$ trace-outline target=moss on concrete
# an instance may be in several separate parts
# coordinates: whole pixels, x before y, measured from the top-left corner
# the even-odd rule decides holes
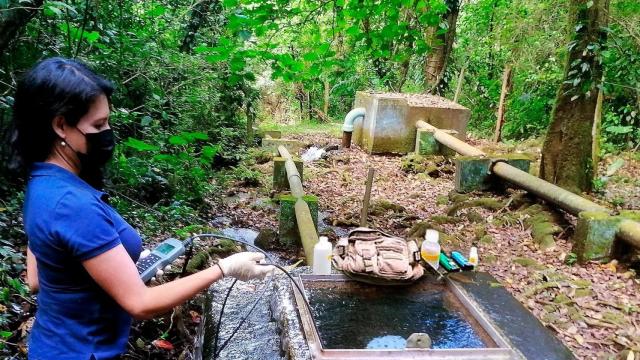
[[[274,190],[279,191],[289,190],[289,184],[285,166],[286,158],[278,157],[274,157],[273,160],[274,164],[273,173],[273,180],[272,184]],[[304,181],[303,163],[299,158],[294,158],[293,160],[300,175],[301,181]]]
[[[301,246],[301,242],[298,230],[295,212],[295,204],[298,199],[294,196],[288,194],[279,196],[280,203],[279,216],[279,229],[280,244],[287,248],[296,248]],[[318,200],[316,196],[310,195],[306,195],[301,198],[308,204],[314,225],[315,225],[317,232],[318,214]]]
[[[573,238],[574,246],[574,251],[576,254],[579,262],[584,262],[590,260],[606,260],[611,257],[614,243],[619,224],[622,218],[615,216],[611,216],[604,212],[583,211],[578,216],[578,221]]]

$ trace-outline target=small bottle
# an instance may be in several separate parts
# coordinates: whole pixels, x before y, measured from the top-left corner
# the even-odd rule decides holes
[[[436,271],[439,267],[439,260],[441,248],[439,242],[439,235],[438,231],[431,229],[427,229],[425,235],[425,239],[422,244],[421,249],[421,255],[424,261],[431,265]]]
[[[313,275],[330,275],[331,273],[332,244],[329,242],[327,237],[321,236],[318,243],[314,246],[313,269]]]
[[[479,262],[477,247],[473,246],[472,246],[470,250],[469,257],[469,263],[473,265],[476,268]]]

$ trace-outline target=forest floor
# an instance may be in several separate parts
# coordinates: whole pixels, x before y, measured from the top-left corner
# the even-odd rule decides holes
[[[576,219],[517,190],[504,189],[486,193],[458,194],[453,191],[453,164],[448,159],[369,155],[355,146],[350,149],[329,151],[325,158],[304,164],[304,180],[305,192],[318,196],[321,215],[319,229],[333,241],[358,225],[368,168],[375,170],[368,220],[368,226],[381,229],[401,237],[421,237],[427,227],[437,228],[445,235],[442,244],[445,249],[467,253],[472,244],[478,245],[480,257],[479,270],[489,272],[545,325],[550,329],[581,359],[609,359],[626,350],[640,351],[640,283],[631,262],[622,264],[614,261],[608,263],[590,262],[577,265],[570,241]],[[238,186],[228,192],[218,216],[236,227],[277,231],[277,213],[271,189],[272,162],[254,166],[263,174],[263,186],[251,188]],[[615,172],[607,177],[594,200],[611,207],[639,209],[640,199],[637,173],[640,169],[640,157],[633,153],[603,159],[602,173],[612,170],[612,164],[624,162]],[[313,132],[285,134],[286,138],[295,138],[310,146],[323,147],[340,144],[337,126]],[[538,159],[540,154],[539,143],[533,140],[513,145],[496,145],[483,140],[471,139],[471,143],[487,152],[525,152]],[[531,172],[537,173],[535,164]]]

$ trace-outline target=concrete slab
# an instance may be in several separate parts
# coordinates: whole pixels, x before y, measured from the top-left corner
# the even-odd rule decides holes
[[[537,360],[562,360],[575,359],[571,351],[527,309],[503,287],[494,285],[499,283],[493,276],[484,272],[463,272],[464,276],[468,277],[470,281],[456,282],[478,305],[481,309],[500,330],[511,344],[513,348],[520,352],[526,359]]]

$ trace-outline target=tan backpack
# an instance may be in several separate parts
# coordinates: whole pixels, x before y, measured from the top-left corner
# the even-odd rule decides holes
[[[340,239],[334,249],[333,258],[334,267],[342,271],[347,275],[357,280],[376,284],[393,285],[410,283],[420,278],[424,272],[423,267],[419,264],[420,254],[417,244],[412,240],[408,241],[388,234],[381,231],[368,228],[361,227],[353,230],[344,238]]]

